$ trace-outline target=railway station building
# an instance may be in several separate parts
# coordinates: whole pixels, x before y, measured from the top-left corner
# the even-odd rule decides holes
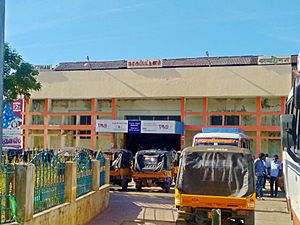
[[[292,77],[296,74],[297,56],[259,56],[213,57],[145,60],[130,60],[91,62],[73,62],[61,63],[53,69],[41,69],[38,79],[42,84],[42,90],[33,93],[31,99],[25,101],[24,122],[22,127],[24,148],[37,148],[84,147],[94,149],[104,149],[113,147],[130,149],[134,152],[140,149],[155,148],[179,150],[187,146],[191,146],[193,137],[197,133],[204,127],[237,127],[243,129],[251,139],[251,149],[256,155],[260,152],[272,154],[281,152],[280,137],[279,116],[284,113],[285,101],[291,89]]]

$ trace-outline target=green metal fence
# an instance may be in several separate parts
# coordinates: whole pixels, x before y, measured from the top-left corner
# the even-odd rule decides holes
[[[100,164],[100,168],[105,166],[105,158],[103,154],[101,153],[103,152],[99,152],[96,159],[99,160]],[[101,171],[100,174],[100,186],[104,185],[105,183],[105,171]]]
[[[92,187],[92,165],[90,157],[88,153],[87,153],[84,149],[77,154],[75,159],[77,163],[77,184],[76,197],[82,196],[83,195],[91,191]]]
[[[15,185],[15,181],[14,166],[10,164],[4,165],[5,164],[0,164],[0,203],[1,201],[0,208],[0,224],[12,222],[15,220],[16,206],[15,200],[14,197]]]
[[[57,205],[64,203],[64,176],[65,164],[60,161],[57,156],[50,151],[43,151],[35,156],[31,161],[35,166],[35,176],[34,199],[34,212],[37,213]]]

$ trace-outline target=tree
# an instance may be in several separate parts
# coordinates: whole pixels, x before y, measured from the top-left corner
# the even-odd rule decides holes
[[[10,102],[20,97],[24,97],[26,99],[31,97],[31,91],[39,91],[41,88],[41,83],[37,81],[38,71],[34,69],[33,65],[24,61],[20,55],[6,43],[4,46],[4,62],[3,93],[5,97],[5,102]]]

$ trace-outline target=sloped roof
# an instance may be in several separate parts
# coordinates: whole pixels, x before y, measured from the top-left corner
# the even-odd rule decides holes
[[[258,56],[227,56],[225,57],[210,57],[188,58],[166,59],[162,59],[162,68],[187,67],[198,67],[221,66],[233,66],[254,65],[258,65]],[[79,62],[64,62],[59,64],[54,70],[57,71],[66,71],[89,70],[100,70],[123,69],[127,69],[127,60],[118,60],[116,61],[101,61]],[[297,63],[297,56],[292,54],[291,59],[291,63],[293,64]]]

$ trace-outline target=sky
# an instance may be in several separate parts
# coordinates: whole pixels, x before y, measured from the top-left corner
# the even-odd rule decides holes
[[[35,64],[49,64],[56,65],[60,62],[85,61],[87,56],[93,61],[128,59],[155,59],[200,57],[205,56],[205,51],[209,52],[210,56],[261,55],[286,55],[297,54],[300,50],[300,5],[299,0],[253,0],[249,1],[235,0],[113,0],[6,0],[6,41],[22,55],[25,61]]]

